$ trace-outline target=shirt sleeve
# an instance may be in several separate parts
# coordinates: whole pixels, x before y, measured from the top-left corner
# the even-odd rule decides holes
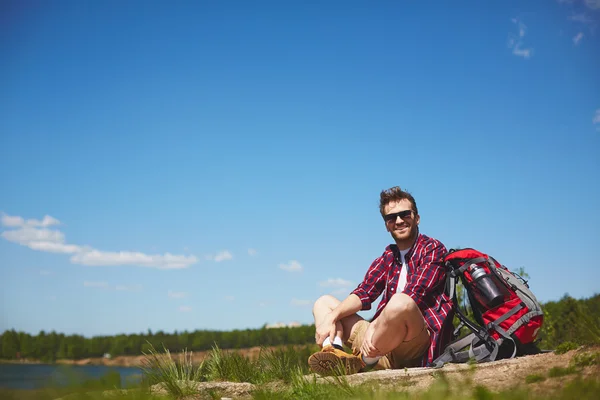
[[[412,298],[422,311],[433,306],[435,302],[435,293],[440,293],[440,285],[445,285],[446,272],[443,263],[443,257],[446,252],[445,246],[439,242],[430,245],[425,248],[423,256],[412,267],[416,270],[408,276],[408,280],[403,292]]]
[[[385,254],[375,259],[369,268],[363,280],[351,294],[355,294],[360,298],[362,305],[362,310],[367,310],[371,309],[371,305],[380,295],[385,288],[386,280],[386,271]]]

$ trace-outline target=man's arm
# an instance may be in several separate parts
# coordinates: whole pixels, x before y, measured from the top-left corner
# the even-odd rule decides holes
[[[341,319],[361,310],[367,310],[371,308],[371,304],[381,293],[385,287],[386,261],[385,254],[375,259],[369,268],[363,280],[353,292],[333,310],[324,317],[320,322],[316,321],[316,341],[320,346],[328,336],[332,341],[335,336],[343,337],[343,332]]]
[[[388,266],[391,264],[392,260],[388,258],[393,257],[392,253],[386,251],[383,255],[374,260],[367,272],[363,280],[353,292],[361,301],[361,310],[368,310],[371,308],[371,304],[378,298],[384,289],[386,284],[386,275]]]
[[[359,297],[354,294],[350,294],[346,299],[341,302],[338,306],[325,316],[323,320],[316,326],[316,341],[320,346],[328,336],[332,343],[336,335],[342,337],[342,332],[341,319],[358,312],[362,307],[362,303]]]

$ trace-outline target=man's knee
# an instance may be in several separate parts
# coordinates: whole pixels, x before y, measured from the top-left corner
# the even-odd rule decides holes
[[[330,295],[323,295],[316,300],[313,306],[313,311],[316,310],[326,309],[333,310],[340,302],[339,300],[334,297]]]
[[[398,293],[393,295],[388,303],[385,307],[384,311],[389,317],[393,318],[402,317],[406,318],[413,313],[417,312],[421,313],[417,305],[411,297],[403,293]]]

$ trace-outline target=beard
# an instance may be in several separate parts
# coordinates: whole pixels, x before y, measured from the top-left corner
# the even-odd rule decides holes
[[[391,234],[393,238],[397,241],[402,241],[402,242],[411,240],[415,238],[418,233],[418,229],[415,225],[410,227],[404,227],[399,229],[395,229],[391,231]]]

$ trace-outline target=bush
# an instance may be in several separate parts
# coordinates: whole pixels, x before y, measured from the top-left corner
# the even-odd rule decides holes
[[[531,374],[533,375],[529,375],[525,378],[525,382],[528,384],[544,381],[546,378],[546,377],[536,374]]]
[[[562,343],[557,346],[554,352],[559,355],[563,354],[569,351],[574,350],[580,347],[579,345],[573,342],[569,341]]]

